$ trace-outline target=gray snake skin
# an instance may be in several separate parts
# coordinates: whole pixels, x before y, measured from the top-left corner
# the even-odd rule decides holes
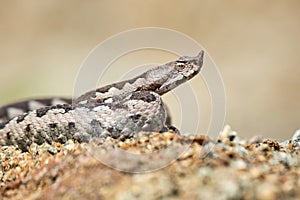
[[[41,144],[45,142],[50,144],[54,141],[63,143],[70,139],[80,142],[87,142],[93,137],[102,137],[109,136],[115,138],[128,138],[141,131],[154,131],[158,132],[168,130],[166,123],[167,112],[160,96],[164,94],[190,79],[198,74],[203,64],[204,54],[202,50],[197,56],[193,57],[184,56],[175,61],[159,66],[155,67],[132,79],[105,86],[82,95],[71,103],[70,99],[43,99],[31,101],[25,101],[4,106],[0,108],[0,146],[14,145],[23,151],[28,151],[28,147],[33,143]],[[45,104],[45,108],[40,106]]]

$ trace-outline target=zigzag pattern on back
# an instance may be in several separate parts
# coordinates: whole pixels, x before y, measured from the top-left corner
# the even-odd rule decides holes
[[[193,57],[184,56],[175,61],[170,62],[153,68],[134,78],[105,86],[86,93],[79,97],[71,104],[70,99],[43,99],[19,102],[20,103],[10,104],[0,108],[0,117],[4,119],[0,126],[0,145],[14,145],[19,147],[22,151],[27,151],[30,144],[34,143],[41,144],[45,142],[51,144],[52,141],[64,143],[69,139],[73,139],[80,142],[87,142],[93,137],[104,137],[109,136],[121,139],[131,137],[141,131],[154,131],[156,132],[169,130],[165,123],[167,115],[165,107],[160,96],[166,93],[197,75],[203,64],[204,53],[202,50],[197,56]]]

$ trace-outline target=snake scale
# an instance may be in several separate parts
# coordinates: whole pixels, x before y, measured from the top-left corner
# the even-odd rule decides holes
[[[87,142],[93,137],[104,137],[109,136],[115,138],[128,138],[141,131],[154,131],[159,132],[167,130],[166,121],[167,114],[164,105],[160,96],[168,92],[198,74],[203,64],[204,52],[200,51],[198,55],[194,57],[183,56],[177,60],[153,68],[134,78],[105,86],[84,94],[72,102],[68,99],[49,99],[30,101],[25,101],[4,106],[0,108],[0,118],[2,121],[0,124],[0,146],[14,145],[23,151],[28,151],[29,146],[33,143],[41,144],[45,142],[50,144],[54,141],[63,143],[70,139],[80,142]],[[36,109],[40,105],[45,105],[47,106]],[[19,114],[22,109],[24,114]]]

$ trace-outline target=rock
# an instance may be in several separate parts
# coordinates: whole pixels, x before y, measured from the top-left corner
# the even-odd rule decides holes
[[[32,144],[29,152],[23,152],[12,146],[0,148],[0,174],[1,182],[0,199],[125,199],[259,199],[300,199],[300,156],[298,148],[294,146],[284,145],[271,139],[245,140],[238,137],[237,133],[226,127],[216,142],[205,136],[199,135],[195,137],[178,135],[173,133],[140,133],[136,137],[122,141],[111,138],[100,138],[89,144],[70,141],[63,145],[58,143],[39,145]],[[298,135],[294,135],[291,141],[298,142]]]

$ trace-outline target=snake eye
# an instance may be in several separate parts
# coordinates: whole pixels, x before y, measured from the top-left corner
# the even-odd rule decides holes
[[[178,69],[182,69],[186,66],[186,62],[177,62],[176,65],[177,70]]]

